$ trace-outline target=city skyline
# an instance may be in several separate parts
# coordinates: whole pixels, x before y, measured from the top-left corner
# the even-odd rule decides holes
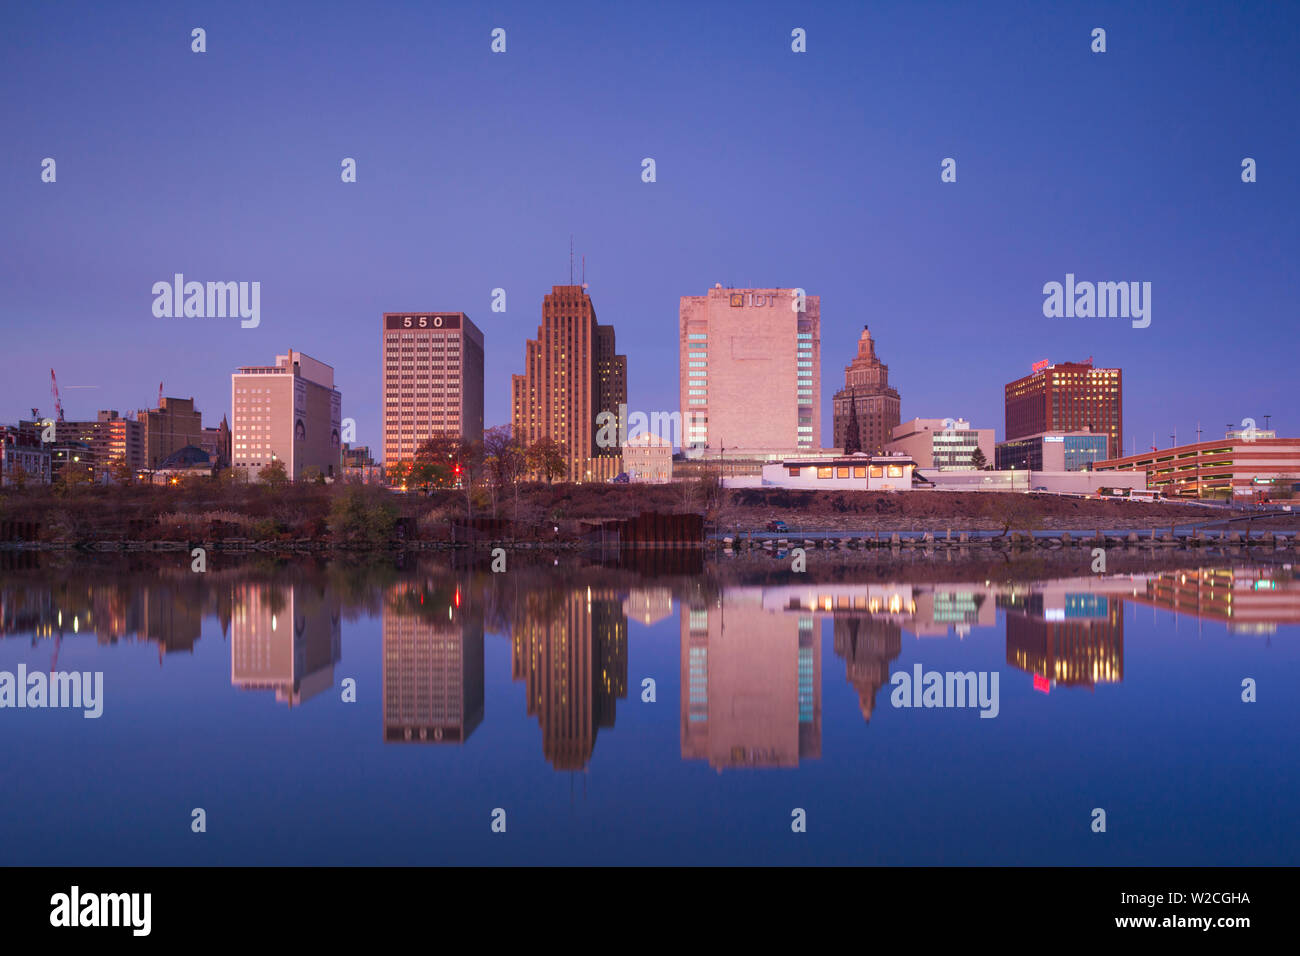
[[[904,420],[959,412],[976,426],[1001,428],[1002,387],[1040,360],[1096,362],[1127,371],[1124,452],[1254,420],[1285,435],[1300,432],[1296,411],[1279,402],[1290,376],[1288,264],[1300,247],[1287,213],[1300,194],[1285,165],[1298,135],[1281,117],[1298,65],[1285,54],[1295,10],[1191,11],[1173,23],[1156,12],[1101,6],[1084,19],[1067,11],[1004,7],[929,14],[918,8],[795,10],[756,4],[742,17],[682,7],[653,20],[592,6],[553,15],[519,6],[483,16],[409,9],[401,32],[356,10],[313,20],[237,4],[202,16],[209,51],[190,52],[191,12],[167,9],[14,11],[1,47],[12,149],[0,158],[0,200],[9,212],[1,319],[9,365],[0,380],[0,422],[50,410],[48,368],[58,369],[69,419],[92,420],[99,409],[149,407],[159,379],[219,421],[228,371],[293,345],[334,364],[358,445],[381,448],[381,385],[374,361],[373,316],[408,303],[426,303],[475,315],[485,338],[485,426],[509,421],[508,378],[538,317],[537,298],[564,276],[573,234],[587,281],[628,357],[630,407],[669,411],[679,407],[674,322],[679,298],[716,285],[815,289],[823,304],[821,373],[836,381],[863,324],[884,341]],[[1152,283],[1150,327],[1113,319],[1044,317],[1043,285],[1070,277]],[[154,317],[152,285],[177,273],[196,279],[261,283],[260,320]],[[196,115],[233,133],[236,151],[198,152],[184,135],[143,143],[135,131],[164,117]],[[434,71],[399,54],[412,35],[437,41]],[[819,445],[830,445],[831,393],[821,389]],[[1091,135],[1051,116],[1092,117],[1106,134]],[[1094,19],[1110,31],[1105,55],[1088,49]],[[683,65],[670,79],[654,68],[666,49]],[[490,53],[489,30],[508,29],[508,53]],[[808,30],[807,53],[790,51],[794,26]],[[556,116],[580,116],[585,134],[574,138]],[[1187,389],[1195,371],[1212,369],[1216,384]],[[42,157],[58,160],[57,181],[41,182]],[[343,158],[356,158],[357,182],[339,181]],[[1243,157],[1258,161],[1258,182],[1241,181]],[[956,158],[957,182],[941,182],[941,160]],[[656,181],[642,182],[644,157],[656,160]],[[506,312],[492,312],[494,289],[506,290]],[[244,29],[255,9],[261,31]]]

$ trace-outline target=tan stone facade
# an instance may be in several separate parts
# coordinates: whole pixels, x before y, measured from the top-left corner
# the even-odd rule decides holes
[[[525,373],[512,376],[512,432],[527,445],[549,437],[566,448],[566,481],[605,481],[617,476],[622,466],[618,447],[602,448],[597,442],[597,416],[606,411],[617,417],[620,405],[627,403],[627,356],[617,355],[614,328],[598,324],[591,298],[581,285],[556,286],[545,296],[537,338],[526,342]]]
[[[859,450],[869,454],[881,454],[893,439],[894,428],[900,424],[900,399],[898,391],[888,384],[888,366],[877,357],[869,328],[865,326],[858,341],[857,354],[845,370],[845,386],[833,396],[833,446],[850,451]],[[847,448],[850,424],[854,419],[857,423],[858,437],[856,448]]]

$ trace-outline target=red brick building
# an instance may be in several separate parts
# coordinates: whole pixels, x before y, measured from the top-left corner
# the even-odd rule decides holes
[[[1005,386],[1005,441],[1053,431],[1080,431],[1085,429],[1108,435],[1108,456],[1117,458],[1122,452],[1122,376],[1119,368],[1095,368],[1090,357],[1083,363],[1036,364],[1032,373]]]

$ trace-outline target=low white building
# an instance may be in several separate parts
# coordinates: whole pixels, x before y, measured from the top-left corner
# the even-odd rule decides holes
[[[924,474],[933,484],[934,490],[949,491],[1035,491],[1051,493],[1093,495],[1103,488],[1146,489],[1145,473],[1127,473],[1080,471],[1031,471],[1009,470],[938,471]]]
[[[943,471],[935,469],[919,469],[913,458],[903,455],[874,456],[858,453],[853,455],[830,458],[793,458],[765,465],[761,476],[747,476],[724,479],[724,486],[731,488],[775,487],[788,489],[890,491],[933,490],[943,491],[1034,492],[1091,495],[1104,488],[1146,489],[1145,473],[1076,471],[1050,472],[1007,470],[1003,471],[983,470]]]
[[[666,483],[671,481],[673,476],[672,446],[669,440],[650,432],[642,432],[627,439],[622,448],[623,471],[627,473],[630,482],[641,483]]]
[[[912,489],[915,462],[909,457],[900,455],[886,456],[870,456],[864,453],[834,457],[792,458],[764,466],[760,479],[748,478],[726,479],[727,487],[777,487],[794,489],[831,490],[904,491]]]

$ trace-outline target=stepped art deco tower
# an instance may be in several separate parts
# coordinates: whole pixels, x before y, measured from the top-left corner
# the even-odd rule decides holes
[[[547,437],[561,444],[565,450],[565,482],[607,481],[621,471],[621,450],[617,447],[599,447],[597,418],[602,411],[618,415],[627,398],[627,356],[617,354],[614,327],[600,324],[585,285],[556,286],[544,298],[537,338],[526,341],[525,374],[512,376],[512,433],[528,445]]]
[[[888,367],[877,356],[869,329],[865,325],[858,342],[857,354],[845,370],[845,386],[833,396],[833,445],[848,452],[861,451],[870,454],[881,454],[885,445],[892,440],[893,429],[900,423],[900,395],[888,382]]]

